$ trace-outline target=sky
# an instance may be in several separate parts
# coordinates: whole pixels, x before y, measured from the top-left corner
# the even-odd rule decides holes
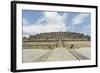
[[[36,35],[38,33],[53,32],[77,32],[82,33],[86,35],[91,35],[91,14],[89,13],[84,13],[80,12],[82,13],[76,12],[58,12],[48,11],[44,11],[28,10],[24,10],[22,11],[22,15],[23,31],[23,36],[28,37],[31,35]]]

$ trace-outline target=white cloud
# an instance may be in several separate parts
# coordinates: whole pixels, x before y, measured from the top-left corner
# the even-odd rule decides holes
[[[73,25],[77,25],[83,22],[85,17],[86,17],[90,14],[80,14],[76,16],[72,21]]]
[[[65,20],[65,15],[64,14],[63,15],[61,15],[56,12],[44,12],[44,17],[41,18],[39,19],[34,24],[32,24],[30,26],[27,26],[25,25],[23,26],[23,34],[24,36],[27,36],[31,34],[44,33],[44,32],[57,32],[57,31],[66,31],[66,24],[64,23],[64,20]],[[44,24],[40,22],[46,21],[46,24]],[[24,20],[27,20],[24,18]],[[24,22],[23,24],[25,24]],[[67,15],[66,16],[67,16]],[[24,21],[25,22],[25,21]]]
[[[49,23],[47,24],[49,24],[53,25],[51,24],[56,25],[62,25],[63,23],[63,19],[64,21],[63,16],[60,15],[56,12],[45,12],[44,14],[47,22]]]

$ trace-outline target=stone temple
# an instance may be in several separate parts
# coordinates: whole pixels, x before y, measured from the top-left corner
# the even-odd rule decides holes
[[[30,37],[29,38],[23,37],[23,49],[30,48],[49,48],[62,47],[71,48],[72,45],[72,49],[74,47],[75,48],[86,47],[90,47],[90,43],[91,39],[90,41],[91,37],[87,35],[82,34],[84,33],[69,32],[49,32],[47,33],[41,33],[34,35],[30,35]]]
[[[83,34],[83,33],[69,32],[49,32],[47,33],[41,33],[34,35],[30,35],[30,37],[28,38],[24,38],[26,37],[22,38],[25,39],[22,41],[51,41],[64,40],[68,40],[66,41],[70,40],[68,41],[75,40],[73,41],[78,40],[82,40],[80,41],[85,40],[90,40],[90,36],[86,35]]]

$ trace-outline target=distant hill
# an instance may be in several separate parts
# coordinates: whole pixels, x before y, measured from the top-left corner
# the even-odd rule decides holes
[[[37,40],[42,41],[40,40],[44,41],[42,40],[46,41],[44,40],[50,40],[48,41],[53,40],[60,40],[58,39],[65,40],[90,40],[92,38],[88,35],[84,35],[83,33],[69,32],[51,32],[47,33],[42,33],[35,35],[30,35],[30,37],[29,38],[23,37],[23,41],[39,41]]]

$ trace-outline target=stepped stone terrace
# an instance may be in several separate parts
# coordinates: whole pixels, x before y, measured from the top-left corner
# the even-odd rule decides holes
[[[30,37],[29,38],[23,37],[23,41],[51,41],[49,40],[53,41],[60,40],[58,39],[65,40],[70,40],[68,41],[73,40],[75,41],[75,40],[79,41],[77,40],[81,41],[79,40],[84,41],[88,40],[88,41],[92,38],[88,35],[84,35],[83,33],[69,32],[49,32],[47,33],[41,33],[34,35],[30,35]]]
[[[29,38],[23,37],[23,49],[30,48],[49,48],[62,47],[71,48],[69,47],[73,46],[73,48],[88,47],[90,47],[90,43],[91,39],[90,41],[91,37],[90,36],[82,34],[83,33],[69,32],[50,32],[48,33],[42,33],[34,35],[30,35],[30,37]],[[61,44],[62,45],[64,46],[59,46],[60,44],[59,44],[57,43],[61,42]]]

